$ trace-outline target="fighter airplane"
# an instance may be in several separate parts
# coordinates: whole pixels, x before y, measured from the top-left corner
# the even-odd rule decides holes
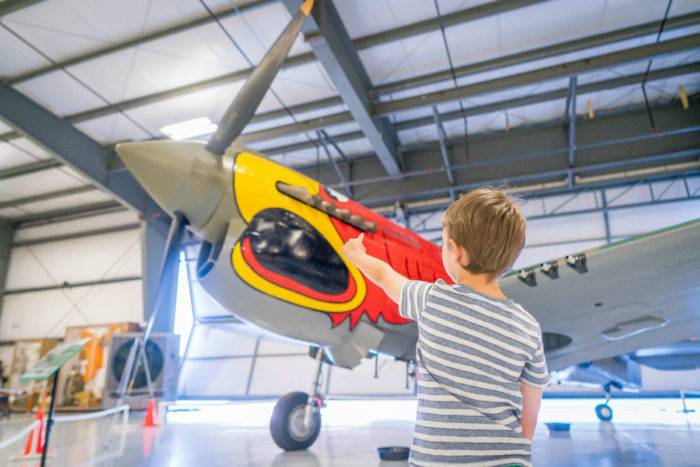
[[[263,98],[314,4],[312,0],[305,1],[227,110],[211,139],[205,145],[197,142],[154,141],[123,143],[115,147],[120,158],[158,204],[173,217],[172,233],[181,231],[184,224],[202,239],[196,272],[204,289],[233,314],[268,331],[311,344],[320,367],[309,394],[294,392],[279,399],[270,424],[273,439],[283,450],[303,449],[313,444],[320,430],[320,369],[324,362],[348,368],[356,367],[369,352],[379,352],[408,362],[414,359],[418,327],[398,314],[397,306],[341,255],[343,243],[364,231],[366,249],[411,279],[450,281],[442,265],[439,247],[316,181],[235,142]],[[558,259],[513,273],[501,280],[505,293],[531,310],[541,324],[550,370],[563,370],[573,366],[607,388],[637,382],[626,373],[631,356],[621,363],[616,356],[632,354],[639,349],[694,338],[700,325],[700,222],[694,222]],[[613,416],[608,406],[603,404],[602,418]]]

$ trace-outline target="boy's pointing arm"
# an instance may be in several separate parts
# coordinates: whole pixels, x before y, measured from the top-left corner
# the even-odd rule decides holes
[[[362,242],[364,238],[364,233],[356,238],[351,239],[343,246],[343,255],[351,262],[369,279],[384,290],[389,297],[395,302],[399,302],[402,286],[409,280],[394,270],[390,265],[383,261],[367,254]]]

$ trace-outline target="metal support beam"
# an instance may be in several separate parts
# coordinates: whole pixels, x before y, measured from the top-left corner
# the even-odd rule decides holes
[[[576,163],[575,159],[576,141],[576,113],[577,81],[577,76],[572,76],[569,81],[569,89],[566,106],[568,125],[567,129],[568,143],[568,163],[569,169],[567,173],[567,182],[570,189],[574,184],[574,179],[573,170]]]
[[[439,146],[443,164],[449,184],[454,186],[455,181],[450,162],[446,144],[447,135],[446,134],[438,110],[436,106],[432,106],[433,117],[436,128],[437,129]]]
[[[12,246],[15,248],[30,246],[40,244],[60,241],[77,239],[86,237],[137,229],[140,227],[140,223],[133,223],[129,224],[126,224],[103,228],[64,234],[47,236],[15,241]]]
[[[22,9],[27,8],[45,0],[4,0],[0,2],[0,17],[4,16],[13,12],[18,11]]]
[[[462,77],[562,55],[650,35],[658,33],[659,25],[658,20],[648,23],[558,43],[509,55],[470,64],[454,68],[455,77]],[[452,79],[452,70],[446,69],[440,71],[377,86],[372,92],[374,96],[382,95],[427,85]],[[690,14],[669,18],[664,29],[666,31],[679,29],[700,23],[700,11]]]
[[[52,200],[57,198],[74,195],[96,190],[96,186],[88,185],[76,187],[60,190],[58,190],[42,194],[18,198],[0,202],[0,209],[19,206],[48,200]]]
[[[353,173],[348,182],[354,189],[355,199],[370,207],[393,206],[396,201],[416,203],[449,196],[450,189],[460,191],[482,184],[524,184],[537,183],[567,191],[566,176],[568,169],[566,157],[568,149],[562,139],[561,118],[531,126],[479,135],[470,140],[470,159],[467,163],[452,164],[451,168],[457,181],[455,186],[447,184],[444,176],[436,177],[436,173],[443,172],[438,141],[408,147],[402,152],[405,166],[402,184],[391,184],[389,177],[376,175],[381,168],[375,158],[353,158]],[[577,131],[577,156],[579,162],[573,171],[577,181],[586,185],[612,177],[636,176],[643,173],[677,172],[684,167],[689,170],[700,154],[700,109],[685,111],[674,103],[655,106],[655,113],[665,132],[649,133],[643,105],[601,113],[594,119],[578,121]],[[320,169],[308,168],[306,173],[331,186],[337,181],[332,168],[327,166]],[[448,148],[452,161],[464,159],[464,147],[456,144]]]
[[[251,357],[251,361],[247,379],[246,384],[245,391],[244,393],[246,396],[250,394],[250,390],[252,385],[253,378],[261,340],[262,340],[262,336],[258,336],[256,340],[253,354]]]
[[[325,139],[327,143],[331,145],[336,151],[340,156],[341,158],[346,164],[351,165],[351,162],[348,157],[345,153],[338,145],[334,140],[334,139],[329,136],[325,130],[320,130],[320,132]]]
[[[6,222],[0,221],[0,317],[3,309],[3,298],[6,292],[5,289],[7,282],[8,273],[12,250],[12,246],[15,230],[13,226]]]
[[[125,276],[119,277],[79,282],[65,282],[58,284],[44,286],[23,288],[8,290],[5,291],[4,295],[9,295],[40,292],[47,291],[83,287],[87,287],[112,284],[117,283],[136,281],[141,279],[141,276]]]
[[[347,196],[352,197],[352,193],[350,189],[347,185],[348,181],[343,173],[334,157],[332,155],[328,147],[329,141],[328,135],[322,130],[317,132],[317,136],[320,142],[329,162],[330,162],[334,169],[340,182],[340,188],[344,191]]]
[[[608,244],[612,242],[611,231],[609,216],[609,209],[606,196],[606,190],[601,188],[600,192],[601,194],[602,206],[601,210],[602,210],[604,224],[606,241]]]
[[[459,77],[533,61],[622,41],[658,33],[658,21],[640,25],[574,40],[463,66],[455,69],[455,74]],[[243,80],[250,76],[252,69],[247,69],[234,72],[178,87],[134,98],[63,117],[73,123],[77,123],[158,102],[178,96],[192,93],[231,82]],[[414,24],[360,38],[353,41],[355,48],[359,50],[439,28],[439,22],[435,18]],[[451,79],[451,70],[442,71],[379,86],[371,91],[372,95],[384,94]],[[501,2],[492,2],[481,6],[443,16],[444,20],[450,24],[473,20],[503,12]],[[79,57],[60,64],[60,66],[67,66],[143,43],[151,36],[144,36],[133,40]],[[671,18],[666,22],[665,32],[694,25],[700,23],[700,12]],[[331,97],[289,108],[294,113],[323,109],[341,103],[340,97]],[[313,53],[308,53],[286,59],[285,67],[299,66],[313,61]],[[281,109],[254,116],[252,123],[288,116],[285,109]],[[42,71],[36,70],[25,75],[12,77],[8,82],[14,84],[54,69],[47,68]],[[0,135],[0,139],[10,139],[18,137],[17,133],[11,132]],[[511,10],[525,6],[516,2],[508,2]],[[225,16],[229,9],[218,13],[218,17]],[[165,31],[157,34],[157,38],[167,35]],[[209,22],[211,17],[207,16],[202,19]],[[485,11],[483,7],[491,7],[490,11]],[[176,27],[171,33],[180,32]]]
[[[592,208],[574,210],[530,216],[526,217],[528,221],[572,216],[607,212],[621,210],[654,206],[700,200],[700,196],[696,194],[671,199],[639,202],[622,204],[607,207],[599,206]],[[631,182],[614,183],[606,185],[605,189],[632,187],[636,186],[641,182],[646,182],[650,183],[658,181],[675,180],[678,176],[675,175],[671,177],[646,179],[644,178]],[[434,205],[430,210],[419,210],[420,214],[427,213],[434,215],[443,211],[449,204]],[[535,194],[527,193],[528,199],[535,199],[539,198],[543,200],[552,193]],[[442,231],[439,228],[418,230],[415,232],[421,234],[436,233]],[[596,237],[595,240],[604,240],[610,243],[614,237],[608,236],[606,230],[606,237]],[[574,187],[580,192],[591,192],[590,187]],[[391,210],[387,210],[383,215],[391,215]],[[700,175],[700,171],[697,171],[696,176]],[[542,246],[540,245],[525,245],[528,246]]]
[[[8,168],[0,171],[0,181],[11,178],[25,175],[62,166],[62,162],[52,159],[46,160],[34,162],[13,167]]]
[[[126,210],[121,204],[115,201],[105,201],[48,211],[29,214],[9,219],[9,221],[23,228],[76,219],[102,214]]]
[[[208,14],[199,18],[147,33],[141,36],[133,37],[121,42],[93,50],[57,63],[43,66],[22,74],[10,77],[7,82],[12,85],[68,67],[80,64],[110,54],[141,45],[146,42],[157,40],[172,35],[209,24],[214,21]],[[217,12],[217,16],[221,19],[236,16],[239,12],[246,12],[267,5],[276,3],[276,0],[253,0],[239,6],[232,6]],[[33,0],[10,0],[19,3],[23,1],[28,2]],[[7,0],[0,3],[0,7],[8,2]]]
[[[436,147],[438,142],[423,142],[410,145],[405,145],[400,147],[401,152],[405,154],[422,149],[427,149]],[[545,128],[559,128],[561,123],[558,119],[549,122],[545,122],[525,128],[519,128],[514,131],[518,132],[535,131],[539,128],[542,130]],[[475,143],[480,144],[485,141],[492,140],[495,136],[504,135],[504,131],[497,131],[475,135],[470,139]],[[522,156],[526,158],[533,157],[544,157],[562,153],[566,153],[566,148],[532,152],[529,156]],[[364,162],[374,159],[372,155],[364,155],[360,154],[354,156],[350,159],[353,164],[360,165]],[[296,166],[296,170],[303,171],[323,169],[325,164],[323,162],[319,164],[308,164],[301,166]],[[469,167],[479,166],[491,163],[488,161],[474,161],[473,163],[463,164],[456,166],[452,166],[453,171]],[[619,108],[613,110],[599,113],[598,118],[620,114]],[[622,110],[624,112],[637,111],[644,108],[640,106]],[[405,171],[403,177],[411,177],[416,174],[412,171]],[[672,130],[672,133],[662,132],[662,134],[669,136],[676,135],[679,130]],[[263,151],[268,155],[276,153],[276,149]],[[335,135],[336,139],[347,140],[341,135]],[[643,138],[653,138],[653,135],[645,134]],[[516,158],[507,162],[514,162],[522,158]],[[435,169],[430,168],[430,173],[435,172]],[[661,108],[668,107],[663,105],[655,107]],[[351,180],[351,184],[356,185],[355,181]],[[413,125],[412,121],[404,123]],[[440,117],[444,118],[448,114],[444,114]],[[697,121],[692,121],[688,123],[694,124]],[[584,148],[592,148],[589,146],[584,146]],[[691,128],[691,132],[696,131]],[[459,141],[454,140],[455,144]]]
[[[155,210],[155,204],[129,172],[124,170],[112,172],[108,169],[108,156],[105,150],[99,143],[73,127],[70,123],[58,117],[6,84],[0,84],[0,119],[28,138],[48,151],[58,159],[78,172],[103,190],[115,196],[125,205],[145,214],[151,204]]]
[[[538,103],[547,102],[566,98],[568,91],[568,87],[555,90],[509,99],[464,109],[466,115],[470,117]],[[325,122],[346,123],[352,121],[351,116],[347,112],[319,118],[317,122],[309,120],[299,123],[271,129],[269,134],[263,133],[269,130],[263,130],[250,135],[250,139],[245,142],[261,141],[288,134],[295,134],[311,127],[323,127]],[[577,86],[577,96],[639,83],[643,77],[643,73],[626,76],[586,84]],[[670,77],[686,75],[700,72],[700,62],[693,63],[650,72],[648,81],[662,80]],[[318,141],[304,142],[277,147],[260,149],[268,155],[276,155],[315,147]],[[432,116],[428,116],[394,123],[397,131],[435,124]],[[359,139],[363,137],[362,133],[358,131],[334,135],[335,142],[343,142]],[[443,122],[463,118],[463,113],[457,110],[439,115]]]
[[[72,66],[110,54],[141,45],[147,42],[159,39],[210,24],[215,20],[208,15],[204,15],[196,19],[154,31],[102,48],[91,51],[56,64],[38,68],[29,72],[10,77],[8,83],[14,84],[67,67]],[[500,0],[464,10],[454,12],[443,17],[446,24],[451,26],[492,16],[542,2],[544,0]],[[353,42],[355,48],[359,50],[421,34],[435,30],[439,28],[439,19],[431,18],[426,20],[359,38]],[[277,3],[277,0],[253,0],[239,6],[228,7],[216,12],[217,18],[223,19],[235,16],[270,4]],[[42,0],[5,0],[0,5],[8,3],[34,2]],[[284,67],[292,66],[298,57],[290,57],[285,62]],[[303,54],[305,64],[313,61],[313,54]],[[670,21],[666,29],[675,28],[675,24]],[[243,70],[249,74],[253,70]]]
[[[305,24],[303,29],[305,36],[315,55],[333,82],[341,97],[377,155],[387,173],[392,176],[400,176],[400,170],[396,158],[397,137],[387,118],[376,118],[371,115],[370,110],[371,103],[369,94],[372,84],[332,1],[321,1],[316,6]],[[298,0],[283,0],[290,12],[295,12],[298,8]]]
[[[421,108],[441,103],[454,101],[486,94],[557,79],[569,77],[599,70],[613,66],[641,61],[696,49],[700,47],[700,34],[694,34],[688,36],[610,53],[546,67],[518,74],[448,89],[386,102],[378,102],[374,104],[374,111],[376,115],[390,115],[400,111]]]
[[[401,204],[397,202],[394,205],[394,218],[396,222],[402,225],[407,228],[411,228],[410,225],[410,219],[407,212]]]
[[[570,192],[571,189],[563,190],[558,186],[558,180],[567,175],[568,169],[558,169],[513,176],[509,177],[487,178],[477,181],[458,185],[454,187],[444,187],[428,189],[421,191],[413,191],[400,196],[400,200],[404,202],[429,199],[449,195],[451,190],[468,191],[484,185],[518,187],[529,184],[540,184],[544,189],[548,184],[552,187],[558,187],[561,193]],[[643,166],[655,159],[666,161],[668,157],[676,154],[664,155],[659,155],[630,159],[623,161],[598,163],[574,169],[574,174],[598,173],[614,170],[623,170],[627,167]],[[362,203],[371,208],[387,205],[395,201],[396,196],[382,198],[375,198]],[[680,158],[698,157],[700,150],[683,152]],[[691,171],[700,169],[699,163],[693,163],[694,167],[686,168]],[[639,178],[632,174],[627,177],[618,174],[620,178]],[[589,186],[598,186],[598,182],[590,182]],[[650,169],[639,169],[646,173]],[[672,172],[672,168],[668,168],[668,172]]]

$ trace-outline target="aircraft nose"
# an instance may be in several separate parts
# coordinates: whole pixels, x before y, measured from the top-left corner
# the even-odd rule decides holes
[[[176,211],[182,212],[195,229],[204,225],[211,216],[223,195],[226,177],[221,158],[207,151],[202,144],[194,142],[156,141],[117,144],[115,149],[119,157],[143,187],[160,206],[171,215]]]

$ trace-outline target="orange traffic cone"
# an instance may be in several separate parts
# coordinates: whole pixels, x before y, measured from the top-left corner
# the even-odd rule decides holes
[[[28,456],[31,452],[32,446],[33,445],[34,433],[36,430],[36,428],[30,431],[27,439],[23,453],[24,456]]]
[[[36,415],[36,419],[40,421],[38,439],[37,438],[36,454],[42,454],[44,449],[45,435],[45,424],[43,411],[39,410]]]
[[[150,399],[147,406],[146,415],[142,426],[145,428],[148,427],[156,427],[156,412],[155,403],[154,399]]]
[[[157,430],[151,429],[142,429],[143,439],[143,454],[144,458],[148,458],[152,449],[155,436]]]
[[[39,421],[39,426],[30,431],[26,442],[24,451],[23,453],[25,457],[31,454],[33,443],[34,445],[34,436],[36,432],[36,454],[42,454],[44,447],[44,418],[43,413],[40,409],[35,416],[35,420]]]

